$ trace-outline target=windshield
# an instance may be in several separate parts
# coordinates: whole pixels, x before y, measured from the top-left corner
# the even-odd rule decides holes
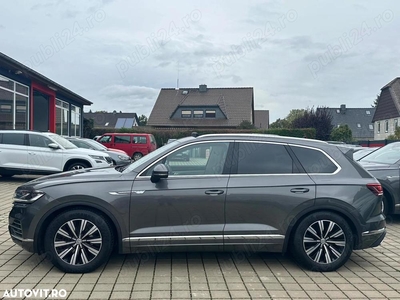
[[[50,134],[52,135],[47,135],[51,138],[57,143],[63,147],[65,149],[74,149],[79,148],[72,143],[63,137],[56,134]]]
[[[161,153],[165,152],[173,148],[178,144],[180,144],[180,142],[178,141],[174,141],[161,147],[152,152],[136,161],[131,164],[125,169],[124,169],[122,173],[126,173],[130,172],[138,167],[143,164],[145,164],[149,161],[150,161]]]
[[[107,150],[107,146],[106,148],[105,146],[101,144],[96,141],[88,139],[87,139],[83,140],[83,141],[91,146],[96,150],[101,151],[105,151]]]
[[[392,143],[390,144],[385,146],[377,150],[365,157],[360,160],[362,162],[370,162],[377,163],[390,164],[394,164],[400,160],[400,143]]]

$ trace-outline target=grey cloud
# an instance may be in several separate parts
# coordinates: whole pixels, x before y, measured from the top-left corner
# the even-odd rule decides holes
[[[67,19],[72,19],[77,17],[80,13],[80,12],[76,10],[66,9],[68,10],[64,10],[61,14],[61,17]]]
[[[3,29],[7,28],[3,25],[1,24],[0,24],[0,30]]]

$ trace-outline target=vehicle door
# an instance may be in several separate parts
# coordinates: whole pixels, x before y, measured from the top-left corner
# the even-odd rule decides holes
[[[235,156],[228,187],[226,203],[226,225],[224,231],[224,245],[226,249],[245,250],[245,249],[274,251],[278,252],[282,250],[288,226],[297,213],[313,205],[315,201],[316,188],[314,182],[304,171],[289,147],[285,144],[250,141],[236,141],[235,146]]]
[[[12,171],[12,169],[22,170],[26,170],[28,166],[27,164],[28,156],[26,142],[26,133],[19,133],[5,132],[0,134],[0,168],[9,169]]]
[[[63,170],[64,161],[63,163],[64,150],[60,148],[56,149],[50,148],[49,145],[55,143],[47,137],[37,134],[29,134],[28,145],[28,166],[34,170],[49,172],[59,172]]]
[[[130,228],[130,238],[132,247],[152,246],[164,249],[169,249],[177,246],[194,248],[198,250],[222,249],[223,241],[223,230],[225,222],[224,210],[227,184],[229,179],[227,157],[231,156],[233,143],[226,141],[204,141],[186,145],[164,156],[141,172],[134,182],[131,195],[130,213],[131,217]],[[156,183],[151,182],[150,177],[155,166],[163,163],[169,170],[169,177]],[[188,155],[188,159],[182,160],[183,155]]]

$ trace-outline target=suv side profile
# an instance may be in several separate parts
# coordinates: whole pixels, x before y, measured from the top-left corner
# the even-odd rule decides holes
[[[112,161],[108,154],[103,152],[85,149],[80,149],[62,137],[56,134],[48,132],[42,132],[11,130],[0,130],[0,175],[3,177],[11,177],[15,175],[27,174],[44,175],[86,168],[97,168],[112,166]]]
[[[386,224],[382,209],[382,186],[373,176],[352,160],[349,150],[318,141],[266,135],[219,134],[185,138],[171,142],[124,168],[105,168],[94,172],[87,170],[43,177],[24,184],[15,190],[13,207],[9,216],[9,230],[13,241],[29,251],[37,253],[46,253],[54,265],[66,272],[82,273],[92,271],[108,260],[113,249],[118,249],[120,253],[175,251],[246,251],[291,252],[296,261],[314,271],[333,271],[345,264],[354,250],[379,246],[386,234]],[[186,154],[188,160],[176,159]]]
[[[151,152],[157,149],[156,140],[152,134],[140,133],[106,133],[97,139],[98,142],[102,143],[105,147],[110,148],[119,149],[124,151],[135,161],[146,155]]]

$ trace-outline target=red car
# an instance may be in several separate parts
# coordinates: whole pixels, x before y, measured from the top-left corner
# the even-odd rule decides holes
[[[112,148],[121,150],[126,152],[133,160],[137,160],[149,153],[153,151],[157,148],[156,140],[152,134],[140,133],[106,133],[96,140],[101,143],[108,148]]]

